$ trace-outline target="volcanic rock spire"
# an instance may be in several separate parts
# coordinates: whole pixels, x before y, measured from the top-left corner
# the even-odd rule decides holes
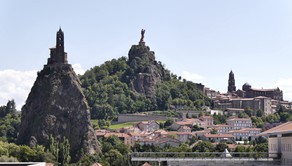
[[[52,136],[58,141],[63,141],[64,138],[68,139],[70,144],[70,154],[73,162],[77,161],[81,158],[83,154],[92,154],[100,151],[100,146],[97,140],[93,129],[90,122],[90,114],[87,102],[81,88],[81,83],[70,64],[67,61],[67,54],[64,50],[64,34],[61,29],[57,32],[56,39],[56,47],[51,49],[50,57],[47,64],[38,74],[38,76],[22,109],[22,113],[20,130],[18,138],[18,143],[33,146],[37,144],[43,145],[48,148],[50,144],[50,136]]]

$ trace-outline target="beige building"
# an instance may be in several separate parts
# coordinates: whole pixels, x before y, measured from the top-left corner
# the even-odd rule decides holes
[[[232,130],[233,130],[233,126],[231,125],[221,124],[219,124],[212,127],[217,131],[218,134],[222,134],[227,133]]]
[[[237,130],[245,128],[251,128],[252,126],[252,122],[250,118],[231,118],[233,119],[228,119],[227,122],[227,124],[232,126],[233,130]]]
[[[190,118],[192,119],[185,119],[181,121],[174,122],[170,127],[172,130],[176,130],[176,131],[182,126],[187,126],[191,128],[195,125],[197,125],[201,127],[206,127],[206,123],[199,119],[195,118]]]
[[[277,153],[277,155],[282,158],[281,159],[283,165],[292,165],[292,121],[285,123],[270,129],[258,135],[259,136],[267,136],[268,138],[269,153],[276,153],[274,154],[269,154],[273,157],[275,157]]]
[[[136,127],[137,126],[142,132],[153,132],[159,129],[159,124],[155,121],[144,121],[137,123]]]
[[[232,141],[234,140],[234,136],[231,134],[205,134],[204,136],[203,134],[203,139],[205,140],[217,142],[226,141]]]
[[[205,122],[206,126],[210,126],[213,125],[213,117],[211,116],[203,116],[199,117],[200,120],[204,122]]]

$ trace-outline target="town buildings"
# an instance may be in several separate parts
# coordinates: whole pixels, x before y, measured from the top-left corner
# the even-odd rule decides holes
[[[258,136],[264,136],[268,137],[268,142],[269,152],[271,157],[281,157],[282,164],[285,165],[292,165],[292,121],[290,121],[288,122],[275,127],[263,132],[263,133],[258,134]]]
[[[260,133],[261,129],[257,128],[252,128],[252,123],[250,118],[232,118],[227,120],[227,124],[223,124],[213,125],[213,116],[203,116],[196,118],[184,119],[180,121],[175,122],[168,128],[173,131],[167,131],[163,129],[159,129],[159,124],[154,121],[145,121],[139,122],[132,126],[121,129],[117,131],[97,130],[96,133],[97,138],[103,137],[116,136],[126,144],[132,146],[136,143],[138,143],[141,145],[153,145],[162,147],[167,144],[173,146],[177,146],[181,143],[185,143],[189,141],[194,137],[215,142],[226,141],[233,142],[236,140],[253,140],[255,137],[255,135]],[[192,126],[197,125],[197,128]],[[198,131],[192,131],[192,129],[196,130]]]
[[[217,109],[222,110],[229,114],[233,115],[237,115],[241,113],[246,109],[251,109],[254,116],[258,111],[263,111],[265,115],[271,114],[275,112],[278,105],[285,105],[285,107],[291,107],[291,103],[283,101],[283,92],[279,88],[267,89],[260,89],[252,88],[251,84],[245,83],[241,89],[236,90],[235,81],[235,76],[232,70],[229,74],[227,93],[219,94],[211,98],[214,102],[214,108]]]
[[[244,128],[248,128],[252,127],[252,122],[250,118],[231,118],[233,119],[228,119],[226,122],[228,123],[226,124],[231,126],[233,130],[238,130]]]
[[[228,141],[228,142],[233,141],[234,137],[232,134],[205,134],[204,136],[203,134],[203,139],[209,141],[215,142]]]

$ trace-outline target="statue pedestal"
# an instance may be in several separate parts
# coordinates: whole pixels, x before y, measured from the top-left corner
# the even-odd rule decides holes
[[[145,46],[145,42],[144,41],[140,41],[139,44],[139,45],[144,46]]]

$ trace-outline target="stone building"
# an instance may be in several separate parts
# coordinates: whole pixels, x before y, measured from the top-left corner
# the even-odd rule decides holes
[[[146,132],[153,132],[159,129],[159,124],[155,121],[151,120],[153,121],[143,121],[136,124],[138,125],[136,125],[141,131]]]
[[[228,93],[233,93],[237,95],[238,97],[247,98],[254,98],[259,96],[263,96],[268,97],[272,99],[282,101],[283,99],[283,92],[278,87],[273,89],[260,89],[252,88],[252,87],[249,83],[245,83],[242,87],[242,90],[240,90],[240,89],[236,91],[236,90],[234,74],[232,71],[229,74],[228,87]]]
[[[221,95],[223,96],[217,96],[215,100],[214,101],[214,108],[220,109],[226,111],[232,115],[238,114],[244,111],[244,109],[249,108],[255,111],[260,110],[265,111],[263,112],[267,115],[275,112],[275,105],[273,105],[272,99],[268,97],[260,96],[253,98],[242,98],[236,97],[236,98],[225,96]],[[255,113],[254,111],[253,114]]]
[[[260,96],[270,97],[271,99],[278,100],[282,101],[283,99],[283,92],[278,87],[273,89],[258,89],[252,88],[250,84],[246,83],[242,86],[242,91],[245,92],[241,94],[244,95],[240,97],[252,98]]]
[[[62,30],[61,31],[61,27],[57,33],[56,38],[56,47],[52,48],[50,48],[50,58],[48,58],[48,65],[59,64],[68,64],[67,58],[67,54],[64,49],[64,34]]]

